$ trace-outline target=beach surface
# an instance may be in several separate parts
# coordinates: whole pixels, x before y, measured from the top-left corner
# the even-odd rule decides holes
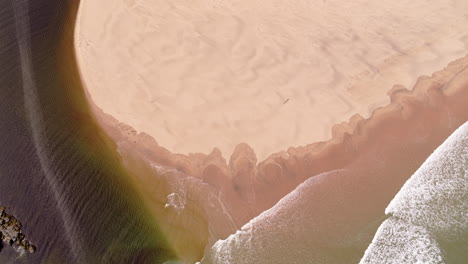
[[[433,262],[458,263],[466,259],[468,221],[459,213],[466,211],[466,132],[468,117],[468,61],[465,32],[459,28],[466,24],[466,1],[399,2],[392,4],[334,1],[318,2],[310,1],[229,3],[222,1],[172,1],[169,7],[160,1],[103,1],[92,3],[69,0],[0,1],[0,72],[0,203],[22,223],[21,229],[37,250],[31,254],[6,246],[0,249],[0,263],[123,263],[293,263],[336,264],[388,262],[413,256]],[[192,129],[189,122],[198,122],[206,134],[189,139],[173,131],[175,139],[202,146],[195,154],[181,154],[171,147],[171,141],[131,122],[160,125],[162,119],[175,128]],[[216,126],[210,115],[215,113],[255,123],[264,141],[251,139],[239,129],[246,124]],[[267,122],[277,122],[275,114],[257,119],[275,101],[267,95],[276,89],[287,94],[278,111],[285,125],[270,131]],[[173,64],[160,62],[172,50],[166,47],[159,53],[157,44],[168,40],[183,56]],[[148,106],[148,98],[157,98],[160,105],[166,104],[159,113],[139,113],[136,106]],[[302,143],[288,133],[290,124],[295,124],[311,138]],[[207,92],[192,82],[215,83],[226,80],[218,90]],[[231,22],[222,20],[227,16],[246,26],[238,35],[231,35]],[[187,90],[170,94],[173,80],[185,82]],[[387,102],[382,108],[372,101],[377,88]],[[342,111],[334,100],[342,97],[355,104]],[[232,156],[222,140],[221,134],[236,142]],[[332,135],[324,142],[312,135],[321,129]],[[193,107],[198,97],[203,97],[212,108]],[[102,101],[113,104],[128,117],[113,113]],[[146,40],[174,30],[178,43],[167,36]],[[283,137],[291,137],[285,147],[275,150]],[[352,117],[341,123],[337,115],[346,112]],[[300,100],[315,102],[316,106],[298,106]],[[97,32],[106,32],[93,41],[88,41]],[[315,61],[315,66],[300,66],[305,61]],[[181,74],[188,66],[193,66],[187,76]],[[157,62],[158,67],[146,62],[145,57]],[[170,123],[164,118],[176,118],[178,124]],[[335,124],[327,129],[322,119]],[[241,53],[254,48],[254,56]],[[314,43],[322,43],[318,51],[312,48]],[[156,86],[151,76],[161,76]],[[234,92],[245,97],[243,101],[234,96]],[[199,32],[195,39],[190,39],[192,32]],[[216,96],[226,99],[227,103],[218,101]],[[248,83],[250,72],[256,77]],[[228,68],[233,74],[222,75]],[[445,64],[452,56],[458,59]],[[329,68],[334,72],[327,80]],[[148,90],[148,96],[137,95]]]
[[[80,7],[75,38],[75,46],[80,72],[91,107],[97,122],[115,143],[115,148],[170,245],[186,264],[204,259],[204,263],[234,263],[226,260],[244,251],[242,240],[236,239],[249,223],[269,222],[271,212],[280,212],[285,218],[274,218],[285,225],[291,224],[303,236],[284,247],[282,240],[277,244],[288,253],[314,248],[310,253],[315,263],[357,263],[370,243],[379,225],[385,218],[385,208],[401,187],[443,141],[468,119],[468,35],[466,31],[468,3],[464,1],[401,1],[397,3],[328,1],[253,1],[242,3],[223,1],[105,1],[93,2],[84,0]],[[305,202],[284,203],[299,189],[306,193]],[[266,256],[277,249],[270,244],[261,251]],[[291,211],[303,215],[294,222],[289,219]],[[290,235],[290,228],[285,228],[277,239]],[[269,224],[257,224],[268,234]],[[263,244],[268,238],[253,235]]]
[[[260,161],[275,152],[330,139],[333,125],[346,121],[356,113],[367,119],[374,109],[389,103],[387,92],[396,84],[411,88],[421,75],[428,75],[443,68],[450,62],[465,55],[468,48],[467,16],[468,2],[463,0],[445,1],[402,0],[397,2],[365,1],[304,1],[300,0],[280,1],[257,0],[245,2],[203,0],[193,1],[116,1],[112,0],[92,1],[83,0],[80,7],[76,37],[76,47],[81,74],[90,97],[103,111],[140,132],[144,132],[155,138],[160,145],[174,153],[210,153],[216,146],[227,160],[239,143],[247,143]]]

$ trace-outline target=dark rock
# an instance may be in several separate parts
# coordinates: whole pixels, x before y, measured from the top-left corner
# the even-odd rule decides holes
[[[5,207],[0,207],[0,237],[3,243],[8,244],[17,248],[21,248],[33,254],[36,250],[36,247],[32,245],[29,241],[25,239],[25,235],[21,232],[22,225],[20,221],[13,216],[8,214]]]

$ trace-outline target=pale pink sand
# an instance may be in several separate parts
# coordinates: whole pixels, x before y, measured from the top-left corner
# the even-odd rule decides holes
[[[323,183],[310,190],[309,206],[299,213],[312,214],[319,225],[309,231],[308,243],[315,243],[313,254],[317,257],[339,258],[340,262],[335,261],[331,263],[357,263],[370,242],[387,205],[404,183],[438,145],[442,143],[456,128],[468,120],[468,55],[429,76],[421,76],[411,91],[396,85],[389,93],[391,104],[374,111],[371,118],[364,119],[356,114],[349,122],[333,126],[333,137],[330,141],[311,144],[304,147],[291,148],[286,152],[278,152],[258,164],[252,149],[246,144],[238,145],[230,160],[225,161],[217,150],[209,154],[184,155],[171,153],[156,143],[153,138],[143,133],[137,134],[135,130],[103,112],[91,102],[97,121],[114,141],[122,160],[141,189],[162,229],[179,254],[190,264],[201,259],[205,247],[209,248],[219,239],[225,239],[250,220],[272,206],[306,180],[331,171],[346,170],[346,174],[334,175],[340,177],[319,177]],[[295,247],[293,242],[284,245]]]
[[[352,212],[334,211],[330,213],[351,223],[349,230],[321,229],[323,234],[338,237],[344,233],[352,235],[362,224],[380,217],[385,206],[405,181],[437,145],[459,125],[468,119],[466,77],[468,56],[429,77],[422,77],[411,93],[397,85],[389,94],[393,103],[375,112],[368,121],[356,115],[347,123],[331,127],[357,113],[365,117],[377,107],[389,103],[387,92],[395,84],[399,83],[411,89],[417,77],[444,68],[448,62],[465,55],[468,48],[467,16],[468,2],[464,1],[355,1],[163,1],[81,1],[76,46],[80,69],[98,121],[112,138],[127,167],[138,182],[162,228],[180,255],[190,263],[201,258],[205,246],[209,247],[218,239],[223,239],[263,211],[268,209],[308,178],[333,170],[347,168],[357,176],[341,180],[357,182],[345,186],[353,201],[361,206],[362,212],[357,216]],[[333,193],[335,184],[328,178],[328,186],[321,191]],[[175,155],[162,147],[176,153],[201,152],[208,155]],[[376,183],[368,192],[355,192],[358,186],[364,188]],[[333,130],[333,139],[325,143],[308,144],[329,138]],[[228,162],[216,151],[210,152],[213,147],[220,148]],[[242,141],[251,145],[238,145],[233,156],[229,158],[234,147]],[[256,164],[273,152],[278,152],[262,163]],[[332,199],[324,202],[323,206],[332,203]],[[289,147],[307,145],[282,151]]]
[[[464,55],[468,48],[468,0],[454,0],[349,1],[259,0],[244,1],[208,0],[163,0],[111,0],[83,1],[80,8],[76,43],[79,63],[87,89],[93,101],[105,112],[140,131],[150,134],[163,146],[175,153],[209,152],[215,147],[219,148],[225,157],[229,157],[237,144],[244,142],[251,145],[260,161],[277,151],[330,138],[332,125],[348,120],[355,112],[367,117],[372,110],[389,102],[386,93],[396,82],[411,88],[418,76],[443,68],[449,62]]]

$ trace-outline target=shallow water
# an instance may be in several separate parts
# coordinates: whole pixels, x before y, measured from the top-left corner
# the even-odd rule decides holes
[[[186,254],[193,245],[197,258],[208,239],[226,238],[230,232],[271,206],[305,180],[317,182],[324,178],[324,188],[306,192],[324,199],[304,199],[313,202],[309,214],[300,224],[317,222],[328,227],[331,219],[355,225],[333,233],[336,227],[309,229],[312,233],[303,232],[300,225],[292,226],[307,239],[316,238],[321,247],[313,247],[315,255],[332,263],[351,263],[359,260],[384,216],[383,210],[405,181],[431,152],[461,123],[467,120],[466,92],[453,97],[442,96],[440,91],[452,83],[442,78],[420,82],[420,90],[415,92],[394,91],[390,98],[400,110],[381,111],[369,121],[362,121],[353,135],[343,133],[343,137],[319,151],[310,146],[308,150],[292,150],[283,156],[274,157],[257,168],[256,163],[244,158],[250,152],[245,150],[230,165],[232,170],[225,175],[216,162],[206,162],[198,168],[202,173],[196,174],[197,170],[184,170],[191,165],[189,159],[167,164],[155,160],[154,168],[175,168],[187,189],[172,191],[161,183],[162,173],[154,172],[131,175],[121,164],[133,158],[141,162],[135,152],[156,153],[138,148],[136,137],[118,142],[123,159],[117,153],[117,145],[101,131],[90,112],[80,81],[73,50],[73,25],[79,1],[65,0],[6,0],[0,4],[0,205],[12,207],[8,210],[22,221],[25,235],[39,250],[33,254],[21,254],[5,246],[0,253],[0,263],[162,263],[177,258],[168,241],[176,241]],[[445,256],[459,256],[466,242],[439,240],[442,251],[455,251]],[[290,227],[292,214],[306,208],[297,204],[297,211],[286,206],[277,212],[285,212],[282,223]],[[297,239],[282,249],[288,253],[312,248]],[[352,177],[331,176],[325,173],[348,166]],[[272,248],[268,241],[259,241],[264,254],[271,257]],[[263,229],[283,246],[286,242],[272,232],[276,226]],[[171,227],[168,238],[161,234],[165,224]],[[240,252],[245,255],[244,246],[251,251],[251,247],[239,240]],[[137,187],[146,191],[145,200],[141,197]],[[231,243],[224,252],[234,251]],[[217,187],[226,193],[220,197]],[[165,215],[157,215],[160,206]],[[261,259],[258,251],[250,253]],[[166,209],[164,202],[176,210]],[[148,149],[154,146],[142,141]],[[290,237],[289,229],[284,229],[286,236]],[[168,239],[178,235],[183,239]],[[168,175],[176,182],[179,178]],[[229,228],[224,227],[230,218]],[[148,196],[154,204],[147,203]],[[222,208],[219,213],[212,208]],[[349,235],[347,241],[341,234]],[[212,223],[220,225],[213,229]]]
[[[114,151],[115,147],[96,125],[90,114],[80,82],[73,51],[73,23],[79,1],[55,0],[9,0],[0,2],[0,205],[10,207],[9,211],[22,222],[25,235],[39,249],[33,254],[22,254],[5,245],[0,254],[0,263],[161,263],[176,257],[161,234],[155,221],[145,212],[145,208]]]

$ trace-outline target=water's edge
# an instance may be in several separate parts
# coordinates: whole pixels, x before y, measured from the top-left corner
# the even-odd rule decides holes
[[[130,263],[136,261],[140,263],[158,263],[177,258],[159,230],[155,220],[148,213],[127,172],[122,166],[114,144],[99,127],[91,114],[81,84],[73,49],[73,32],[79,1],[52,0],[26,1],[11,0],[0,3],[0,205],[7,206],[23,223],[25,232],[39,250],[34,254],[20,254],[6,247],[0,253],[0,263]]]

